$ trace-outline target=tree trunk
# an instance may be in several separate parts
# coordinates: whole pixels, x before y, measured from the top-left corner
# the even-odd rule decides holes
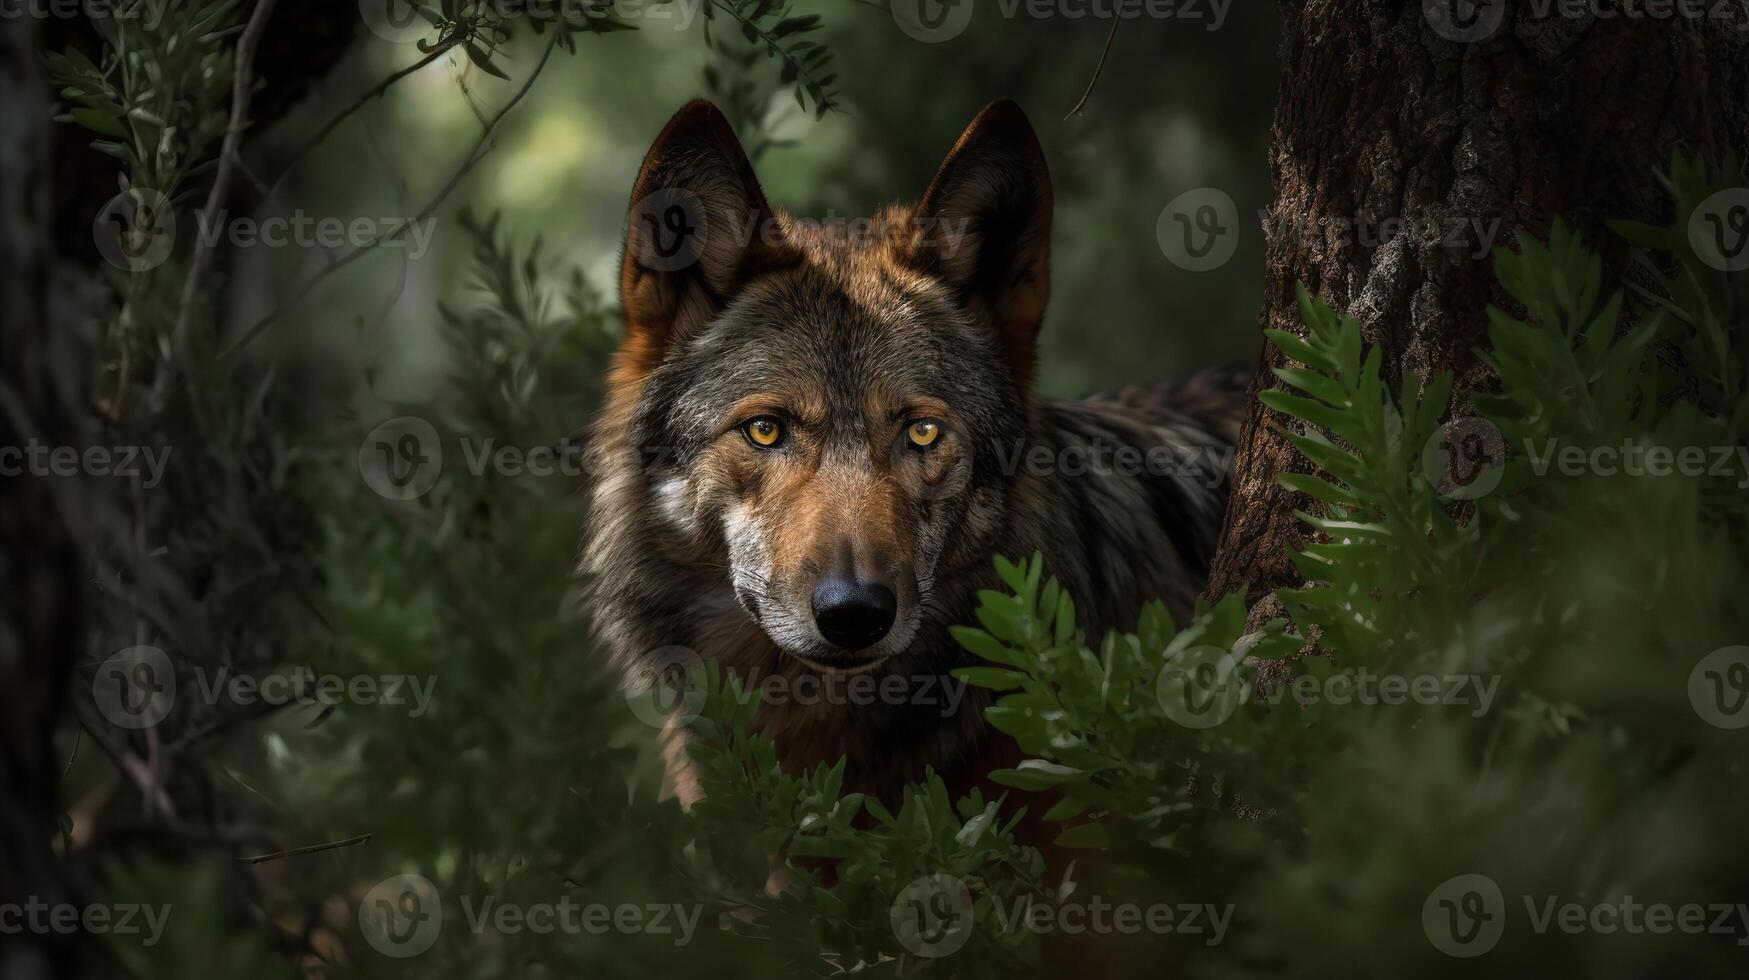
[[[1581,231],[1613,272],[1621,271],[1628,250],[1603,224],[1613,218],[1663,221],[1670,206],[1657,178],[1676,148],[1715,157],[1749,147],[1749,20],[1740,5],[1703,4],[1705,18],[1563,17],[1560,0],[1548,6],[1512,0],[1284,0],[1284,78],[1272,130],[1271,167],[1278,194],[1270,217],[1262,327],[1302,332],[1293,291],[1298,282],[1359,322],[1367,342],[1381,346],[1387,380],[1394,389],[1404,372],[1453,372],[1456,413],[1463,414],[1467,393],[1490,382],[1473,349],[1486,344],[1485,306],[1507,304],[1481,246],[1512,244],[1518,231],[1543,238],[1558,216]],[[1235,462],[1233,492],[1207,591],[1211,598],[1238,590],[1255,602],[1277,588],[1299,584],[1287,554],[1305,535],[1292,511],[1310,502],[1278,486],[1277,474],[1307,467],[1276,429],[1285,419],[1252,399]],[[1289,363],[1279,351],[1266,347],[1251,393],[1277,385],[1271,370]]]
[[[51,742],[79,645],[80,562],[64,508],[76,508],[77,486],[64,478],[27,474],[0,477],[0,905],[23,909],[32,900],[50,905],[69,901],[70,889],[51,847],[60,821],[60,769]],[[0,294],[7,304],[0,329],[0,447],[25,447],[34,440],[48,446],[77,446],[75,390],[84,373],[75,353],[74,333],[61,315],[52,284],[54,261],[50,212],[50,98],[41,76],[36,17],[0,17]],[[73,936],[28,927],[0,938],[0,978],[45,978],[73,975]]]

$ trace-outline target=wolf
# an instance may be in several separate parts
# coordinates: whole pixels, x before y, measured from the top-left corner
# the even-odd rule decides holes
[[[1069,402],[1035,398],[1037,341],[1048,299],[1052,187],[1040,140],[1018,105],[1002,99],[984,108],[963,132],[916,204],[890,206],[856,226],[798,219],[770,205],[725,115],[703,100],[681,107],[653,142],[635,182],[618,287],[625,328],[589,438],[596,483],[580,558],[594,629],[632,688],[647,687],[682,660],[714,660],[762,693],[752,725],[774,738],[783,767],[794,774],[846,757],[845,788],[893,803],[931,768],[957,796],[1021,757],[1012,742],[983,722],[990,697],[951,678],[951,670],[977,662],[950,637],[950,626],[973,623],[978,589],[998,587],[992,558],[1038,553],[1076,600],[1078,625],[1089,637],[1130,627],[1145,601],[1159,597],[1178,616],[1190,608],[1206,574],[1227,498],[1228,467],[1244,406],[1246,378],[1236,371],[1207,371],[1183,381]],[[702,794],[685,752],[685,727],[670,723],[664,752],[671,791],[688,807]]]

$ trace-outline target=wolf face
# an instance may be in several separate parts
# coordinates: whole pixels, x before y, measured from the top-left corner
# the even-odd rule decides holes
[[[888,209],[866,224],[830,227],[794,220],[770,207],[726,121],[714,107],[696,102],[677,114],[649,151],[635,193],[620,286],[628,331],[613,372],[614,410],[625,414],[628,441],[663,457],[648,475],[656,542],[683,564],[718,568],[735,603],[779,650],[814,669],[852,672],[870,669],[912,645],[942,577],[985,565],[1009,504],[997,450],[1025,437],[1033,344],[1048,294],[1047,263],[1051,197],[1046,165],[1031,127],[1013,103],[998,102],[973,121],[916,207]]]
[[[664,681],[679,664],[711,659],[764,693],[751,724],[774,738],[780,761],[791,773],[847,759],[846,787],[896,805],[906,785],[932,768],[956,796],[1020,756],[983,722],[990,695],[951,676],[969,660],[949,628],[974,622],[978,589],[997,587],[991,557],[1043,554],[1047,568],[1076,599],[1078,625],[1090,636],[1131,627],[1144,601],[1162,598],[1175,615],[1188,612],[1203,579],[1224,505],[1226,466],[1243,406],[1243,376],[1221,373],[1074,402],[1036,402],[1028,393],[1046,298],[1052,195],[1046,165],[1033,129],[1012,102],[986,107],[961,136],[916,205],[885,209],[866,223],[823,227],[772,209],[722,114],[704,102],[683,107],[652,145],[634,189],[619,290],[626,331],[590,441],[598,473],[583,553],[594,626],[635,690]],[[685,751],[686,726],[670,716],[666,759],[672,788],[688,804],[701,794]],[[1119,450],[1146,467],[1069,465]],[[803,696],[826,686],[847,696]]]

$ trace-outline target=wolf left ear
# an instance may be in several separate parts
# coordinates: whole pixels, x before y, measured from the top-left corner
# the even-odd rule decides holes
[[[621,362],[641,373],[654,367],[670,349],[699,331],[753,277],[799,260],[758,183],[751,164],[723,113],[708,101],[696,100],[678,110],[650,147],[636,181],[628,221],[619,292],[626,325]]]
[[[1036,340],[1049,296],[1049,244],[1053,197],[1047,163],[1030,121],[1014,102],[1004,99],[988,104],[967,127],[940,167],[914,214],[920,229],[907,254],[910,264],[961,290],[967,299],[987,304],[1003,349],[1024,391],[1030,380],[1036,356]]]

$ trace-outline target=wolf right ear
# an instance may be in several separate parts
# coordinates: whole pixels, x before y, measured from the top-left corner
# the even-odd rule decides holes
[[[1029,384],[1036,355],[1036,339],[1050,295],[1049,252],[1053,197],[1048,167],[1037,135],[1020,107],[1003,98],[988,104],[968,126],[939,168],[913,215],[919,227],[906,256],[913,266],[938,277],[989,310],[1001,346],[1023,389]]]
[[[641,373],[655,367],[671,347],[696,333],[753,276],[799,261],[799,255],[782,239],[780,226],[726,117],[714,104],[699,99],[684,106],[672,117],[649,149],[636,182],[629,214],[620,281],[620,299],[626,320],[621,351],[627,363]]]

